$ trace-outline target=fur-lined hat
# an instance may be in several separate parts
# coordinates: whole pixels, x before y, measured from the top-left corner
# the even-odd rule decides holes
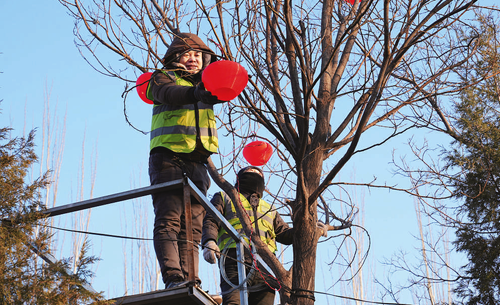
[[[199,51],[203,53],[203,63],[202,70],[211,63],[217,60],[217,56],[215,54],[197,35],[190,33],[181,33],[176,35],[168,49],[162,61],[165,68],[172,69],[179,68],[179,64],[178,61],[181,55],[187,52],[192,51]]]

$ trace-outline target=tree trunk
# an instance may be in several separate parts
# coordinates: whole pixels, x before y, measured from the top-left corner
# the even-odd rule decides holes
[[[319,142],[313,142],[314,148],[310,148],[311,153],[306,157],[302,163],[298,163],[297,167],[299,172],[297,186],[297,196],[296,203],[293,209],[293,225],[295,232],[293,248],[294,259],[292,285],[291,304],[314,304],[315,276],[317,241],[318,241],[316,229],[317,217],[317,201],[309,202],[308,198],[311,192],[315,190],[319,185],[323,160],[323,150]],[[325,130],[322,134],[326,134]]]
[[[315,274],[317,239],[311,237],[316,235],[316,225],[314,220],[315,216],[310,213],[306,212],[296,217],[294,221],[295,233],[293,252],[294,258],[292,285],[293,292],[291,296],[291,304],[314,304]],[[307,209],[305,210],[310,211],[312,210]]]

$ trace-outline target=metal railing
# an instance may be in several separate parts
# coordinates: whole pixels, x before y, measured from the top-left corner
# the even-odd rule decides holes
[[[105,196],[56,207],[45,210],[43,213],[49,217],[57,216],[96,207],[144,196],[159,192],[163,192],[183,187],[185,210],[187,238],[187,243],[192,245],[188,250],[188,281],[194,283],[194,246],[192,230],[191,203],[191,196],[195,197],[204,207],[207,212],[211,213],[220,221],[222,226],[226,231],[236,242],[236,247],[238,271],[238,275],[240,287],[240,304],[244,305],[248,305],[248,293],[246,279],[246,272],[244,262],[244,248],[251,249],[246,241],[232,226],[225,218],[209,201],[206,197],[189,178],[185,177],[184,178],[172,181]],[[255,256],[261,266],[270,274],[272,273],[266,263],[257,254]],[[54,263],[51,258],[41,257],[49,263]],[[93,291],[92,287],[88,285],[84,287],[88,290]]]

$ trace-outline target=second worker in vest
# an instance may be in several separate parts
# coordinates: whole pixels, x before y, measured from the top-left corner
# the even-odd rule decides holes
[[[211,183],[206,167],[208,157],[217,151],[218,143],[213,105],[223,102],[204,89],[201,79],[202,70],[217,58],[212,50],[206,46],[198,36],[188,33],[176,34],[163,59],[164,68],[153,73],[148,88],[147,97],[154,101],[150,143],[149,175],[152,186],[153,185],[183,178],[184,172],[205,196]],[[155,215],[154,232],[154,247],[161,270],[165,288],[172,288],[186,283],[188,276],[188,264],[184,205],[182,188],[172,191],[152,194]],[[202,224],[205,213],[203,206],[191,196],[193,236],[195,245],[199,244],[201,238]],[[196,283],[201,282],[198,276],[198,245],[194,246],[194,269]]]
[[[294,231],[281,217],[279,213],[268,203],[262,199],[265,187],[264,175],[261,168],[250,166],[242,169],[238,172],[235,187],[240,192],[240,201],[250,218],[255,230],[263,241],[268,245],[270,251],[274,253],[277,249],[276,241],[286,245],[292,244]],[[235,242],[225,231],[221,226],[219,221],[207,212],[203,224],[202,246],[204,245],[203,255],[205,260],[212,264],[216,264],[216,258],[223,259],[220,255],[220,249],[229,248],[224,266],[225,273],[234,286],[238,285],[238,277]],[[247,281],[249,292],[248,305],[274,305],[275,291],[269,286],[273,286],[272,279],[266,276],[265,282],[257,270],[249,276]],[[217,209],[241,235],[243,231],[242,224],[237,216],[233,203],[227,194],[221,192],[214,195],[211,202]],[[221,289],[223,297],[223,305],[240,305],[240,295],[239,290],[235,289],[224,280],[221,273]],[[252,267],[252,258],[250,254],[245,254],[245,264]],[[326,226],[319,221],[317,226],[323,230],[323,236],[327,235]],[[251,273],[247,266],[247,275]]]

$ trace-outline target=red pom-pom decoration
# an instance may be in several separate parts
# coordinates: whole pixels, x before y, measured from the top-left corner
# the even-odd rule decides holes
[[[235,62],[227,60],[221,60],[212,63],[205,68],[202,74],[202,81],[206,90],[217,96],[219,100],[225,101],[229,101],[235,98],[243,91],[247,84],[248,80],[248,74],[244,67]]]
[[[272,146],[269,143],[261,141],[255,141],[246,145],[243,150],[243,155],[246,160],[253,166],[261,166],[266,164],[269,160],[273,152]]]
[[[152,100],[148,99],[146,95],[149,82],[150,78],[153,73],[152,72],[148,72],[146,73],[145,73],[140,76],[139,77],[136,82],[136,86],[137,92],[139,96],[144,102],[148,104],[152,104],[154,103]]]

